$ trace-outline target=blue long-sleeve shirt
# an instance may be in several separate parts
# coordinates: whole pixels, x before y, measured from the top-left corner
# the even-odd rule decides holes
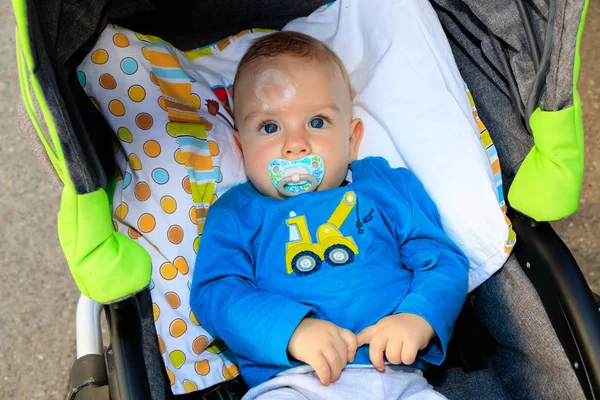
[[[287,346],[294,331],[303,318],[308,316],[325,320],[356,333],[389,315],[405,312],[423,316],[435,330],[436,337],[418,356],[419,361],[441,364],[456,319],[467,294],[468,259],[444,233],[436,207],[414,175],[405,168],[392,169],[383,158],[367,158],[351,164],[352,182],[343,187],[300,195],[282,201],[261,194],[249,183],[242,184],[225,193],[210,209],[196,262],[190,298],[191,306],[200,323],[211,335],[222,338],[237,355],[241,374],[252,388],[282,371],[300,364],[288,357]],[[369,364],[368,346],[358,349],[354,364]]]

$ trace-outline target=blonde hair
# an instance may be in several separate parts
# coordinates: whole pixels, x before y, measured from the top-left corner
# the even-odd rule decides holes
[[[351,100],[355,96],[346,69],[339,57],[326,45],[317,39],[302,33],[289,31],[279,31],[262,37],[254,41],[242,58],[238,66],[234,81],[234,96],[235,94],[235,88],[240,76],[244,69],[257,60],[274,58],[283,55],[287,55],[306,60],[313,60],[339,68],[343,79],[348,89]]]

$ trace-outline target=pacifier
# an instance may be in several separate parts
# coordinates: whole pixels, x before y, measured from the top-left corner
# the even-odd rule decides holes
[[[274,159],[270,163],[268,167],[269,178],[281,195],[289,197],[295,196],[302,193],[315,191],[320,184],[323,178],[324,168],[324,162],[320,156],[313,154],[297,160]]]

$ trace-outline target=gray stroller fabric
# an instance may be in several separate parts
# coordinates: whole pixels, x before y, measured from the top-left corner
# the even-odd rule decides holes
[[[524,158],[533,145],[533,138],[528,134],[527,127],[530,112],[538,106],[547,111],[560,110],[573,105],[573,70],[577,36],[584,5],[584,1],[564,0],[541,1],[521,0],[528,12],[537,46],[532,46],[527,37],[523,19],[517,7],[518,0],[470,0],[459,2],[447,0],[432,1],[447,35],[460,71],[472,93],[481,118],[486,125],[498,150],[504,181],[504,188],[507,192]],[[543,59],[538,61],[535,56],[536,48],[542,57],[546,47],[547,69],[543,68]],[[508,84],[512,77],[515,82],[518,98],[514,99]],[[546,32],[551,15],[553,22],[550,30]],[[510,67],[509,71],[502,68],[503,60]],[[549,39],[552,46],[544,46],[544,42]]]
[[[475,399],[498,400],[502,399],[553,400],[586,399],[567,357],[553,329],[549,319],[534,288],[513,255],[499,272],[472,293],[469,298],[472,303],[478,320],[484,324],[498,344],[497,352],[490,358],[488,369],[469,373],[456,369],[449,370],[443,384],[435,388],[451,399]]]

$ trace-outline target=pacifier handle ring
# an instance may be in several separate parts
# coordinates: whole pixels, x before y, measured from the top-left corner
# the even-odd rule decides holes
[[[285,188],[285,184],[293,182],[293,178],[290,176],[283,177],[278,184],[277,189],[279,192],[281,194],[288,197],[292,197],[298,195],[302,193],[308,192],[316,190],[318,184],[317,180],[313,175],[309,174],[300,174],[300,179],[303,181],[309,181],[311,185],[310,188],[303,192],[298,192],[294,193],[289,191]]]

